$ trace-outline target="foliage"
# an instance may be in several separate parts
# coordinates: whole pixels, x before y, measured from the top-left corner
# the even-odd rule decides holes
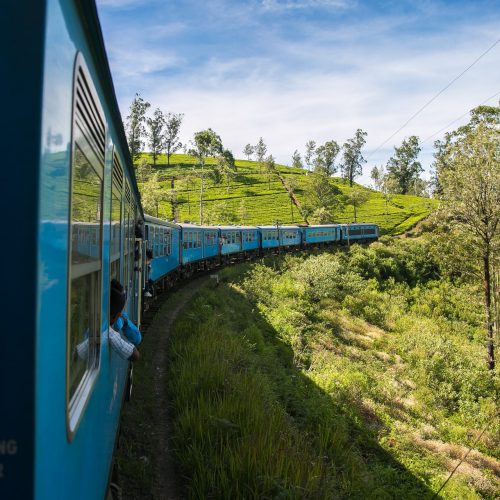
[[[329,177],[323,173],[315,172],[308,176],[308,182],[306,186],[306,200],[302,207],[305,214],[308,215],[316,214],[316,219],[321,219],[321,223],[334,222],[335,213],[342,207],[342,198],[340,189],[330,181]]]
[[[477,309],[481,299],[477,289],[467,283],[455,283],[443,277],[432,234],[417,239],[401,238],[330,252],[269,257],[257,263],[221,271],[221,286],[204,292],[189,307],[176,329],[172,347],[171,380],[174,414],[175,448],[192,497],[379,498],[430,498],[448,475],[451,462],[462,456],[486,425],[487,429],[474,454],[441,493],[442,498],[495,498],[499,482],[493,471],[497,468],[499,419],[495,420],[498,374],[489,376],[482,361],[480,332],[483,316]],[[270,464],[263,477],[259,464]]]
[[[144,125],[145,121],[145,113],[150,106],[150,102],[144,101],[137,92],[130,107],[130,113],[127,117],[126,127],[127,133],[127,140],[131,156],[133,161],[137,160],[140,156],[140,152],[144,149],[144,143],[142,139],[146,132]]]
[[[332,140],[327,142],[323,145],[317,147],[315,151],[316,155],[314,162],[314,168],[316,172],[325,174],[327,176],[331,176],[335,173],[337,169],[335,164],[335,160],[340,150],[340,148],[336,141]]]
[[[341,167],[343,177],[349,181],[349,185],[352,187],[355,178],[362,174],[362,166],[366,161],[362,155],[361,150],[366,142],[367,133],[361,129],[357,129],[354,138],[348,139],[343,146],[343,157]]]
[[[300,154],[298,150],[295,150],[292,156],[292,167],[297,168],[303,168],[303,166]]]
[[[313,161],[316,149],[316,142],[312,140],[309,140],[306,144],[306,152],[304,156],[305,163],[307,167],[309,172],[312,170]]]
[[[149,147],[153,158],[153,165],[156,165],[157,158],[161,152],[164,148],[163,133],[163,128],[165,124],[165,119],[161,110],[158,107],[154,112],[153,118],[149,118],[146,120],[148,128]]]
[[[412,183],[418,182],[419,175],[423,170],[421,163],[416,160],[421,150],[421,146],[419,144],[419,140],[417,136],[411,136],[404,140],[399,148],[395,147],[395,154],[388,160],[387,169],[397,185],[398,192],[402,194],[406,194],[410,191]]]
[[[345,196],[345,200],[346,204],[353,207],[354,217],[354,222],[358,221],[357,220],[357,209],[367,202],[370,196],[368,191],[359,187],[355,187],[349,194]]]
[[[180,129],[184,115],[181,113],[178,114],[169,112],[166,116],[165,121],[164,146],[166,151],[167,161],[167,165],[170,166],[170,161],[171,155],[177,151],[182,147],[182,143],[180,142],[179,137]]]
[[[260,137],[258,143],[255,145],[254,150],[255,155],[257,163],[258,163],[260,171],[262,171],[262,168],[265,156],[267,152],[267,147],[262,137]]]
[[[465,263],[470,263],[469,268],[478,278],[478,284],[483,284],[486,315],[486,331],[489,368],[493,369],[495,365],[494,344],[495,303],[498,303],[498,290],[495,297],[494,285],[500,262],[500,174],[500,134],[497,127],[491,125],[492,114],[487,113],[482,122],[478,113],[473,113],[470,124],[449,137],[449,142],[441,151],[443,160],[439,162],[439,177],[440,191],[443,202],[440,213],[443,223],[452,229],[460,238],[460,248],[454,250],[452,241],[449,249],[453,256],[464,251],[468,254]]]
[[[247,158],[247,160],[250,160],[250,158],[254,153],[255,149],[252,145],[248,143],[245,147],[243,151],[243,153]]]
[[[161,216],[160,215],[159,208],[161,201],[165,200],[167,194],[161,188],[159,183],[159,179],[158,172],[154,172],[147,182],[145,183],[142,191],[142,195],[141,199],[144,210],[148,213],[153,214],[157,217]]]

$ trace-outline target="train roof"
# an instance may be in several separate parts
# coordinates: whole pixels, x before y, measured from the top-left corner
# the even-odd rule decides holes
[[[349,223],[345,223],[339,224],[344,227],[347,226],[354,226],[352,225],[361,226],[377,226],[377,224],[373,223],[369,223],[359,222],[361,223],[356,222],[353,222]]]
[[[209,230],[213,230],[218,228],[215,226],[210,226],[202,225],[191,223],[177,223],[181,228],[198,229]]]
[[[263,225],[259,226],[256,226],[257,228],[262,229],[274,230],[279,229],[300,229],[300,227],[296,225],[278,225],[280,226],[274,225]]]
[[[244,228],[242,226],[234,225],[218,225],[217,227],[222,230],[239,230]]]
[[[147,214],[144,214],[144,217],[145,223],[148,223],[160,225],[173,228],[180,229],[180,225],[177,223],[171,222],[155,217],[151,216]]]

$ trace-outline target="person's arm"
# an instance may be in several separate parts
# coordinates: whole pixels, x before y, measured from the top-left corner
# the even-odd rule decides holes
[[[139,361],[140,357],[140,354],[137,348],[135,346],[132,353],[132,354],[129,358],[129,360],[134,362],[135,361]]]

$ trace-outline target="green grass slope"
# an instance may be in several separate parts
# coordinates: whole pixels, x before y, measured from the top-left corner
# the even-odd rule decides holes
[[[203,199],[204,203],[204,222],[209,224],[228,223],[256,225],[257,224],[284,224],[305,222],[296,207],[292,205],[288,193],[277,175],[272,175],[270,182],[267,174],[255,161],[236,160],[237,174],[228,186],[225,182],[216,185],[211,179],[206,179]],[[175,191],[181,221],[199,222],[199,201],[200,181],[195,160],[192,156],[179,154],[171,157],[170,166],[167,166],[165,154],[159,157],[154,171],[158,171],[167,199],[159,203],[158,216],[172,219],[172,208],[171,195]],[[357,210],[357,222],[377,222],[384,234],[400,234],[428,215],[436,205],[436,200],[405,195],[394,195],[387,205],[382,194],[369,188],[365,188],[369,193],[368,201]],[[280,165],[275,166],[282,178],[295,183],[295,193],[299,202],[303,202],[307,179],[306,170]],[[340,222],[352,222],[354,218],[352,206],[346,206],[335,218]],[[349,194],[352,188],[342,178],[332,178],[332,183],[336,184],[344,194]],[[152,164],[151,156],[145,153],[144,157]],[[207,165],[213,163],[213,159],[207,159]],[[139,189],[144,188],[139,180]]]

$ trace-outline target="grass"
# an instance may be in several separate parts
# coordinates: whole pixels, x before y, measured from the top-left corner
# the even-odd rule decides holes
[[[221,286],[201,291],[175,326],[172,339],[169,379],[173,399],[175,439],[178,462],[186,479],[189,498],[431,498],[486,424],[488,430],[476,447],[476,458],[465,463],[439,496],[443,498],[495,498],[500,482],[498,423],[490,417],[495,408],[495,382],[488,380],[482,357],[482,344],[474,338],[482,321],[463,313],[468,308],[474,309],[471,289],[457,290],[441,285],[406,285],[404,279],[382,289],[353,271],[362,263],[355,245],[350,251],[340,250],[330,255],[271,257],[257,264],[246,264],[221,271]],[[387,267],[400,254],[400,268],[387,271],[395,276],[413,268],[402,250],[408,243],[391,251],[380,244],[371,247],[386,259]],[[354,269],[341,275],[327,263],[349,257]],[[432,306],[442,293],[450,301],[443,309]],[[315,282],[305,287],[304,272]]]
[[[224,184],[216,185],[210,180],[205,182],[204,204],[205,223],[232,223],[249,225],[283,223],[304,223],[304,220],[294,205],[293,214],[289,196],[277,176],[273,175],[269,185],[267,173],[260,170],[256,162],[236,159],[237,175],[228,187]],[[400,234],[428,215],[437,204],[435,200],[411,196],[397,195],[392,197],[387,206],[381,193],[365,188],[369,193],[369,200],[357,210],[357,222],[374,222],[379,224],[384,234]],[[171,166],[167,168],[165,155],[160,155],[156,168],[160,175],[161,184],[167,194],[172,191],[172,182],[176,192],[181,221],[199,222],[199,199],[200,179],[194,174],[197,168],[193,157],[186,155],[171,155]],[[303,202],[307,178],[305,170],[281,165],[277,165],[277,170],[284,179],[294,179],[296,186],[295,191],[299,202]],[[353,222],[353,207],[346,207],[336,217],[339,222]],[[172,218],[172,206],[170,201],[164,201],[160,204],[158,216]],[[333,178],[331,182],[337,185],[344,194],[349,194],[351,188],[343,179]],[[212,164],[214,159],[208,159],[206,164]],[[150,155],[142,155],[151,162]]]

